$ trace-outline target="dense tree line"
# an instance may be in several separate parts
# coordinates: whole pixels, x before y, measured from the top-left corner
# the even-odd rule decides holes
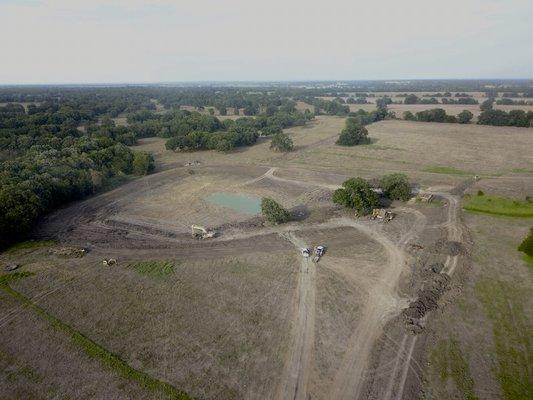
[[[101,125],[96,123],[98,116],[113,115],[117,110],[117,105],[104,100],[101,105],[94,99],[86,104],[71,99],[64,102],[45,101],[39,104],[30,104],[26,109],[21,105],[8,104],[0,108],[0,248],[26,236],[38,219],[51,210],[70,201],[82,198],[109,184],[113,178],[133,174],[142,175],[153,170],[153,160],[150,155],[133,151],[123,143],[133,140],[125,127],[116,127],[111,120],[105,119]],[[129,107],[125,103],[119,107],[124,110]],[[142,107],[143,102],[139,102],[135,107]]]
[[[289,112],[278,110],[270,115],[262,114],[254,118],[250,117],[243,117],[235,120],[227,119],[222,122],[215,117],[203,115],[195,112],[179,111],[172,113],[172,118],[168,115],[163,116],[161,123],[163,127],[154,129],[159,136],[170,137],[166,144],[167,149],[172,150],[187,151],[208,150],[229,151],[236,147],[253,145],[260,136],[281,135],[282,129],[294,126],[303,125],[314,116],[310,112],[302,113],[297,111]],[[154,126],[154,120],[149,120],[150,126]]]
[[[466,96],[457,97],[457,94],[456,95],[457,98],[450,98],[441,96],[441,104],[460,104],[464,105],[471,104],[479,104],[479,102],[471,96]],[[420,98],[414,94],[408,94],[404,99],[404,104],[439,104],[439,100],[435,96],[428,99],[426,98]],[[437,94],[440,95],[440,93]]]
[[[478,118],[478,124],[486,125],[503,126],[529,127],[533,126],[533,111],[526,112],[522,110],[512,110],[508,112],[496,109],[486,109],[488,110],[482,111]]]

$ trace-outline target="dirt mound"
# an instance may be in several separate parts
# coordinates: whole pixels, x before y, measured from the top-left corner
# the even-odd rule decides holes
[[[454,241],[450,241],[443,239],[436,242],[434,246],[434,251],[437,253],[443,254],[451,256],[455,256],[460,255],[465,253],[465,248],[461,242]]]
[[[428,312],[437,308],[439,299],[448,288],[449,282],[449,278],[447,275],[439,273],[443,266],[442,264],[435,264],[429,268],[433,273],[434,276],[429,285],[429,286],[419,290],[417,299],[410,303],[409,307],[404,310],[403,315],[408,326],[414,333],[419,332],[422,328],[421,320]]]
[[[62,257],[75,258],[79,258],[83,257],[86,253],[86,250],[82,248],[75,247],[69,246],[63,246],[59,247],[56,247],[49,249],[49,253],[58,256]]]

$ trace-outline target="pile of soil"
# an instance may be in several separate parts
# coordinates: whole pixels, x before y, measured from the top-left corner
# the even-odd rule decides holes
[[[56,247],[49,249],[49,253],[58,256],[62,257],[75,258],[79,258],[83,257],[86,253],[86,250],[82,248],[75,247],[69,246],[63,246],[59,247]]]
[[[438,263],[429,267],[429,271],[432,273],[433,277],[427,286],[419,291],[417,294],[417,299],[410,303],[409,307],[402,312],[406,323],[411,329],[414,332],[419,332],[422,328],[421,320],[428,312],[437,308],[439,299],[448,288],[449,282],[449,277],[445,274],[440,273],[443,267],[443,264]]]
[[[465,254],[465,250],[463,244],[459,242],[455,241],[450,241],[443,239],[436,242],[433,250],[437,253],[443,254],[451,256],[455,256]]]

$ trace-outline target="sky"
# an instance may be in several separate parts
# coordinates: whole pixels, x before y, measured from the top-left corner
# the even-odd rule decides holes
[[[0,84],[63,83],[140,83],[202,81],[266,81],[313,80],[529,78],[533,78],[533,0],[365,0],[92,0],[0,0]]]

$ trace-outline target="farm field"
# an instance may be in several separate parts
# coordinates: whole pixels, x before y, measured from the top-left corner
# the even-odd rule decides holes
[[[478,192],[522,200],[532,194],[533,136],[528,128],[498,127],[385,120],[367,126],[371,143],[349,148],[334,144],[346,119],[321,115],[303,127],[285,129],[294,142],[293,153],[273,153],[268,137],[229,153],[202,151],[191,153],[165,150],[165,138],[145,138],[132,148],[153,153],[157,167],[154,173],[131,181],[115,189],[59,209],[42,220],[32,234],[36,240],[54,240],[41,246],[22,246],[0,254],[0,263],[16,262],[22,265],[19,271],[32,274],[0,286],[0,297],[7,305],[1,313],[0,362],[2,366],[0,397],[31,397],[43,393],[80,398],[106,395],[112,398],[287,399],[415,399],[422,391],[432,398],[495,398],[531,387],[530,377],[522,375],[528,360],[520,359],[514,369],[507,369],[512,352],[517,348],[527,357],[532,352],[524,335],[531,323],[529,271],[515,248],[532,221],[462,211],[464,193],[474,196]],[[374,180],[393,171],[406,173],[419,190],[435,195],[434,203],[394,202],[389,207],[397,216],[387,224],[356,215],[331,203],[331,193],[352,175]],[[218,192],[272,198],[299,217],[294,221],[278,226],[264,225],[261,217],[211,203],[207,199]],[[214,239],[196,240],[189,235],[192,223],[218,230]],[[317,264],[301,256],[300,248],[327,245],[326,253]],[[61,256],[49,250],[63,246],[83,247],[88,252],[79,258]],[[514,333],[509,320],[501,321],[504,304],[510,304],[519,331]],[[495,224],[505,227],[506,235],[497,239],[491,234]],[[448,290],[423,291],[445,281]],[[514,295],[506,289],[516,281],[521,282]],[[103,267],[102,260],[112,258],[118,263]],[[420,364],[430,368],[421,380]],[[73,340],[78,333],[92,342]]]

